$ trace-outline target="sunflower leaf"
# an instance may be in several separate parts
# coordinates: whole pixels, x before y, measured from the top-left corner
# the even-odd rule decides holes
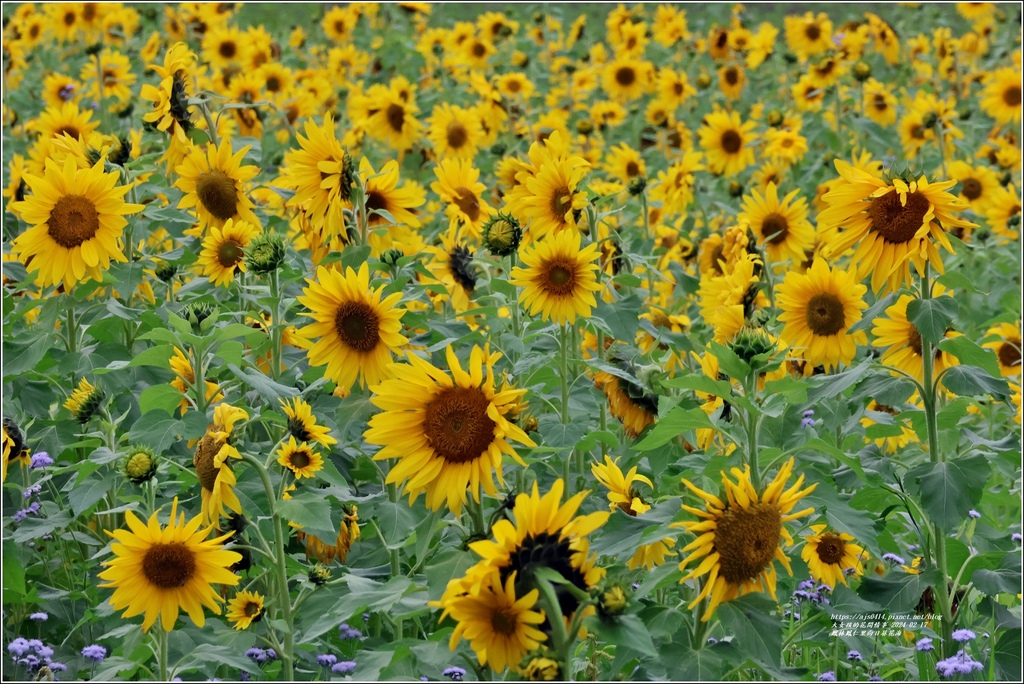
[[[777,669],[782,649],[783,625],[777,613],[778,609],[775,603],[761,595],[749,594],[733,601],[720,605],[715,611],[726,630],[734,636],[733,644],[756,662]]]
[[[960,365],[949,369],[942,375],[941,382],[946,389],[960,396],[975,396],[991,394],[1001,397],[1009,396],[1009,389],[1005,380],[994,376],[975,366],[967,365]]]
[[[644,439],[643,439],[633,447],[638,451],[650,451],[666,444],[685,431],[690,431],[700,429],[716,429],[704,411],[700,408],[686,409],[677,406],[657,422]]]
[[[920,335],[934,345],[938,345],[944,338],[946,331],[951,325],[959,310],[957,302],[953,297],[944,296],[925,300],[916,299],[908,303],[906,311],[908,321],[914,325]]]
[[[955,356],[961,363],[978,367],[983,369],[990,375],[997,378],[1001,375],[996,355],[989,349],[984,349],[966,336],[961,336],[944,340],[939,343],[939,348]]]
[[[968,511],[979,502],[987,482],[991,474],[991,465],[986,457],[978,455],[952,461],[921,465],[908,472],[908,479],[915,480],[919,483],[921,503],[933,522],[949,529],[954,529],[967,518]]]
[[[294,523],[302,527],[303,532],[314,535],[327,543],[333,543],[339,532],[332,521],[330,501],[315,492],[307,491],[290,499],[278,501],[276,505],[276,512],[283,519]]]

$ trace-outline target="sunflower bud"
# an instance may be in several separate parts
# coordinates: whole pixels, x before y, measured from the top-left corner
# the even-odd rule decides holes
[[[630,182],[627,188],[630,195],[634,196],[638,196],[644,192],[647,184],[647,177],[640,175],[642,176],[637,176],[630,180]]]
[[[84,49],[85,54],[89,56],[93,56],[97,55],[102,51],[103,47],[102,41],[88,46]]]
[[[511,215],[499,212],[485,223],[483,227],[483,242],[492,255],[502,257],[515,253],[519,246],[522,236],[522,230],[518,220]]]
[[[74,416],[78,422],[84,425],[89,421],[99,408],[105,396],[103,391],[91,385],[84,376],[64,405]]]
[[[165,283],[169,282],[176,276],[178,269],[177,265],[166,262],[159,262],[155,270],[155,274],[159,280]]]
[[[393,249],[388,250],[382,254],[380,258],[382,263],[392,268],[396,266],[398,262],[404,255],[400,249]]]
[[[584,118],[577,121],[576,126],[577,133],[587,136],[593,132],[594,128],[594,123],[592,119],[588,118]]]
[[[236,573],[248,571],[252,566],[252,555],[250,549],[243,547],[233,546],[229,548],[241,556],[241,558],[229,567],[229,570]],[[258,622],[261,618],[262,612],[253,619]]]
[[[329,568],[320,563],[317,563],[308,570],[308,578],[310,582],[317,586],[323,586],[331,578],[331,572]]]
[[[151,449],[141,445],[136,445],[129,448],[128,455],[123,464],[122,471],[126,478],[135,484],[142,484],[148,481],[157,473],[157,461]]]
[[[182,317],[190,323],[193,333],[198,334],[204,333],[210,329],[216,321],[219,315],[219,309],[210,303],[203,301],[195,301],[185,305],[182,310]]]
[[[695,83],[700,90],[704,90],[708,88],[711,84],[711,79],[709,75],[702,73],[695,78]]]
[[[728,188],[728,192],[731,197],[738,197],[742,196],[744,189],[744,185],[734,180],[730,182]]]
[[[340,166],[341,170],[339,186],[339,197],[346,201],[350,201],[351,197],[351,189],[356,180],[356,166],[350,154],[346,150],[343,154]]]
[[[754,369],[763,367],[767,356],[775,351],[775,345],[762,330],[745,326],[736,334],[729,346],[732,351]]]
[[[628,597],[625,591],[621,586],[616,584],[608,587],[601,593],[598,606],[599,613],[604,617],[613,617],[621,615],[626,611],[628,604]]]
[[[520,419],[519,423],[524,432],[536,432],[539,427],[539,422],[537,417],[532,414],[524,414]]]
[[[853,70],[854,78],[859,82],[864,82],[871,76],[872,72],[871,66],[865,62],[859,61],[854,66]]]
[[[934,112],[929,112],[927,116],[924,119],[922,123],[923,128],[934,128],[939,122],[938,115]]]
[[[766,121],[769,126],[776,127],[780,126],[784,120],[784,115],[779,109],[771,109],[766,116]]]
[[[284,239],[281,235],[274,233],[264,233],[251,241],[245,252],[245,260],[247,268],[252,272],[262,276],[273,272],[283,263],[285,256],[285,248]]]
[[[528,664],[524,671],[525,678],[530,681],[552,681],[562,679],[558,662],[550,658],[537,656],[533,658]]]

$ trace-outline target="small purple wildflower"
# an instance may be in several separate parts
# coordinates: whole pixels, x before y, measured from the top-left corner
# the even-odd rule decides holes
[[[801,422],[801,428],[805,428],[804,429],[812,427],[815,425],[815,420],[812,418],[803,418]]]
[[[44,645],[36,650],[36,654],[41,658],[47,661],[54,655],[54,650],[50,647]]]
[[[69,101],[73,98],[76,88],[75,84],[66,84],[58,91],[58,95],[61,100],[65,102]]]
[[[355,661],[341,661],[331,666],[331,672],[336,674],[347,675],[353,672],[357,664]]]
[[[63,672],[68,670],[67,666],[61,662],[52,661],[47,664],[51,671],[56,672]]]
[[[255,662],[256,664],[261,665],[268,661],[268,654],[266,650],[254,647],[245,651],[245,655]]]
[[[279,657],[275,650],[271,648],[266,649],[266,654],[269,661],[273,661],[278,659]]]
[[[882,555],[882,560],[895,564],[901,565],[905,564],[905,560],[900,556],[896,554],[888,552]]]
[[[958,642],[965,642],[973,640],[976,638],[976,634],[971,629],[959,629],[952,632],[952,639]]]
[[[54,464],[54,461],[47,452],[38,452],[31,457],[30,469],[34,470],[50,466]]]
[[[873,682],[880,682],[885,681],[878,675],[871,675],[868,679],[868,681]]]
[[[249,672],[242,669],[239,673],[239,681],[250,681],[251,677]]]
[[[818,675],[817,680],[825,682],[836,682],[836,677],[834,671],[827,671]]]
[[[18,664],[26,666],[29,670],[35,670],[39,665],[41,661],[35,654],[29,654],[21,658],[17,662]]]
[[[337,657],[332,654],[321,654],[316,657],[317,664],[322,667],[327,668],[331,666],[337,662]]]
[[[17,658],[25,655],[30,650],[30,646],[27,640],[22,637],[18,637],[9,643],[7,649],[11,655]]]
[[[363,633],[359,630],[351,627],[346,621],[339,626],[339,635],[342,640],[355,640],[363,638]]]
[[[107,655],[107,649],[101,645],[93,644],[83,648],[81,652],[82,656],[97,663],[103,662]]]
[[[1020,543],[1024,542],[1024,536],[1020,533],[1013,533],[1011,536],[1011,540],[1016,543]]]
[[[466,672],[462,667],[452,666],[443,670],[442,675],[448,677],[453,681],[462,681],[466,674]]]
[[[30,648],[35,651],[44,647],[43,642],[39,639],[31,639],[27,642]]]
[[[708,637],[706,643],[709,645],[714,645],[718,643],[717,639],[713,637]]]
[[[933,640],[927,637],[923,637],[917,641],[916,646],[916,650],[924,652],[932,651],[934,648]]]
[[[41,493],[42,489],[42,484],[36,484],[27,488],[23,493],[23,499],[26,500],[37,494]]]
[[[853,661],[861,661],[863,660],[862,656],[860,652],[856,650],[849,650],[847,654],[847,659]]]
[[[979,519],[982,517],[980,513],[976,510],[972,509],[968,511],[969,518],[970,517],[974,519]]]
[[[37,612],[29,615],[29,619],[33,621],[44,621],[48,620],[48,614],[45,612]]]
[[[943,677],[949,678],[957,674],[967,674],[984,669],[984,665],[980,662],[976,661],[962,650],[955,655],[936,663],[936,671]]]

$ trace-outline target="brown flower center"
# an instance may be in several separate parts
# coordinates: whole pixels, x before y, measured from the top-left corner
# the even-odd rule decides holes
[[[820,38],[821,34],[821,28],[816,24],[811,24],[806,26],[804,32],[807,39],[811,41],[816,41]]]
[[[439,456],[449,463],[465,463],[479,458],[493,443],[495,423],[487,414],[490,401],[480,389],[475,387],[451,387],[443,390],[431,400],[426,409],[422,428],[430,445]]]
[[[142,571],[146,579],[153,585],[161,589],[170,590],[184,587],[196,572],[196,563],[194,553],[184,544],[180,542],[156,543],[147,550],[142,562]]]
[[[64,134],[66,134],[77,140],[81,135],[80,129],[73,125],[65,125],[54,131],[54,137],[58,137]]]
[[[232,268],[244,258],[244,250],[241,244],[233,240],[227,240],[218,247],[217,254],[217,258],[221,266],[225,268]]]
[[[843,305],[836,295],[829,293],[820,293],[811,298],[807,305],[805,315],[806,324],[816,336],[831,336],[837,334],[845,326],[845,315]]]
[[[220,56],[226,59],[233,59],[237,53],[237,47],[234,41],[229,40],[221,43],[218,48],[218,52]]]
[[[78,195],[67,195],[60,198],[51,211],[47,231],[49,236],[58,244],[67,249],[72,249],[95,237],[100,227],[99,216],[94,204],[88,198]]]
[[[676,96],[682,96],[684,92],[684,87],[683,82],[677,81],[673,83],[672,90]]]
[[[570,260],[562,258],[556,258],[543,266],[542,271],[546,275],[541,287],[548,293],[559,296],[571,296],[574,292],[576,280],[576,265]]]
[[[1020,107],[1022,103],[1022,88],[1019,86],[1011,86],[1004,90],[1002,98],[1005,105],[1009,107]]]
[[[398,104],[392,103],[387,107],[385,115],[389,126],[395,131],[400,133],[403,131],[405,114],[404,108]]]
[[[962,195],[966,198],[971,201],[978,199],[982,195],[983,189],[982,185],[976,178],[967,178],[962,181]]]
[[[736,130],[730,129],[723,133],[720,140],[723,150],[729,154],[736,154],[741,148],[743,143],[741,135]]]
[[[463,187],[456,188],[454,202],[459,208],[472,222],[476,222],[480,215],[480,204],[478,198],[470,189]]]
[[[465,126],[459,122],[453,121],[448,125],[446,133],[447,143],[450,148],[457,150],[461,148],[467,143],[469,136]]]
[[[767,242],[771,244],[779,244],[784,242],[789,232],[788,220],[783,215],[776,213],[771,213],[763,219],[761,230],[762,234]]]
[[[623,66],[616,70],[615,75],[615,79],[618,84],[623,87],[628,87],[634,84],[638,78],[636,72],[631,66]]]
[[[1022,359],[1021,350],[1022,341],[1018,338],[1006,339],[999,348],[998,353],[999,362],[1003,366],[1011,369],[1020,367]]]
[[[506,637],[510,637],[516,634],[518,624],[514,613],[509,608],[495,608],[491,615],[491,625],[494,632]]]
[[[781,530],[781,517],[779,511],[774,505],[762,503],[745,509],[727,509],[718,520],[715,534],[714,549],[719,554],[720,576],[732,585],[756,579],[771,563],[779,546]]]
[[[888,104],[883,94],[875,94],[872,106],[879,112],[884,111],[888,108]]]
[[[218,168],[200,175],[196,182],[196,193],[204,207],[209,213],[219,220],[224,221],[236,215],[238,199],[235,181]]]
[[[487,51],[486,47],[483,43],[477,42],[472,45],[472,52],[473,56],[477,58],[481,58],[485,56]]]
[[[640,171],[639,166],[635,161],[629,161],[626,166],[625,170],[628,177],[632,178],[639,174]]]
[[[724,72],[724,76],[725,82],[729,85],[736,85],[739,80],[739,74],[738,70],[734,67],[730,67]]]
[[[289,461],[294,469],[301,469],[309,466],[312,461],[310,454],[306,449],[300,449],[292,453],[289,457]]]
[[[568,187],[563,186],[558,188],[552,193],[551,198],[550,207],[553,213],[560,221],[564,221],[564,216],[570,209],[572,205],[572,193]]]
[[[258,603],[254,601],[250,601],[246,603],[244,610],[245,617],[255,617],[261,613],[261,609]]]
[[[910,326],[908,332],[908,344],[916,356],[921,357],[923,354],[923,349],[922,338],[917,328],[911,324],[907,324]]]
[[[338,309],[335,316],[335,328],[341,342],[348,347],[357,351],[366,353],[375,349],[380,341],[379,324],[379,318],[372,306],[364,302],[358,301],[346,301]]]
[[[816,549],[818,557],[824,564],[834,565],[839,563],[845,555],[845,543],[839,535],[830,532],[822,535]]]
[[[266,81],[266,87],[267,91],[276,93],[276,92],[280,91],[282,87],[280,79],[276,76],[270,76]]]
[[[927,198],[919,192],[907,193],[905,206],[901,204],[899,193],[893,191],[873,199],[868,210],[874,228],[886,242],[893,244],[903,244],[913,239],[923,224],[924,218],[931,206]]]
[[[212,492],[215,486],[219,468],[215,466],[215,458],[220,449],[225,443],[220,440],[215,440],[211,435],[204,435],[197,445],[193,460],[193,464],[196,469],[197,477],[200,483],[205,490]]]

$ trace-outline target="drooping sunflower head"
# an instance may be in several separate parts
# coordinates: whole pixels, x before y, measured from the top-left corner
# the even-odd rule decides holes
[[[315,441],[323,446],[329,447],[337,443],[336,439],[330,435],[330,429],[326,426],[317,424],[317,419],[312,411],[312,407],[299,396],[288,401],[280,400],[282,410],[287,418],[287,428],[292,437],[301,442]]]
[[[297,538],[306,544],[306,558],[316,558],[319,563],[330,565],[337,558],[341,563],[345,562],[352,545],[360,536],[358,509],[354,504],[347,503],[342,505],[342,517],[339,523],[339,533],[333,543],[324,541],[314,535],[305,532],[295,523],[290,523],[290,526],[297,529]]]
[[[603,391],[607,399],[611,413],[622,423],[624,431],[629,437],[634,438],[650,425],[656,422],[658,399],[654,393],[636,378],[636,370],[630,361],[614,356],[611,360],[623,374],[617,375],[603,371],[598,372],[594,379],[596,386]]]
[[[203,516],[205,521],[216,523],[220,518],[228,515],[228,510],[241,513],[241,504],[233,488],[237,481],[228,460],[230,458],[241,459],[241,454],[230,442],[232,438],[234,426],[238,421],[248,419],[248,413],[242,409],[221,402],[214,410],[213,421],[202,438],[197,443],[192,462],[201,488]]]
[[[834,588],[840,584],[847,584],[847,575],[863,575],[863,561],[868,558],[863,548],[853,542],[854,538],[848,534],[830,530],[824,524],[810,526],[814,534],[804,537],[806,541],[801,557],[807,564],[813,578]]]
[[[24,437],[20,429],[13,419],[5,415],[2,420],[3,456],[2,464],[3,480],[5,480],[10,464],[20,462],[27,467],[31,460]]]
[[[233,599],[228,602],[226,616],[229,622],[234,624],[235,630],[244,630],[254,623],[262,620],[264,613],[264,597],[257,592],[247,591],[242,591],[237,593]]]
[[[637,473],[637,466],[632,467],[625,476],[618,465],[618,459],[613,460],[605,454],[603,465],[595,463],[591,465],[592,472],[599,482],[609,489],[608,496],[611,511],[617,507],[630,516],[641,515],[650,509],[649,505],[645,503],[633,482],[642,482],[653,488],[652,482],[646,477]]]
[[[91,384],[84,376],[64,405],[74,416],[77,421],[83,425],[89,421],[99,408],[105,397],[105,393]]]
[[[297,443],[294,436],[289,436],[288,441],[282,445],[278,452],[278,463],[292,472],[296,479],[315,477],[316,473],[323,468],[324,461],[321,454],[304,441]]]
[[[699,517],[699,521],[688,521],[672,524],[696,535],[696,539],[681,550],[690,553],[680,564],[681,571],[696,560],[700,560],[699,565],[682,578],[681,582],[705,576],[702,590],[691,604],[691,609],[706,598],[710,599],[702,621],[708,621],[718,605],[754,591],[767,591],[774,600],[776,573],[773,561],[778,559],[791,575],[789,562],[782,547],[794,543],[784,523],[812,514],[813,508],[792,512],[797,503],[816,488],[816,484],[801,490],[804,479],[802,474],[793,486],[785,489],[795,461],[790,459],[761,493],[752,486],[750,467],[730,469],[735,482],[723,471],[722,478],[725,500],[701,489],[688,480],[683,478],[684,485],[704,501],[704,510],[683,504],[683,509]]]
[[[543,318],[558,323],[574,323],[577,316],[588,317],[596,302],[593,292],[600,290],[596,275],[600,254],[596,243],[592,243],[581,249],[581,236],[574,231],[563,231],[549,236],[525,249],[521,255],[521,261],[527,268],[517,267],[512,270],[511,284],[524,288],[519,298],[522,303],[530,308],[531,315],[542,311]]]

